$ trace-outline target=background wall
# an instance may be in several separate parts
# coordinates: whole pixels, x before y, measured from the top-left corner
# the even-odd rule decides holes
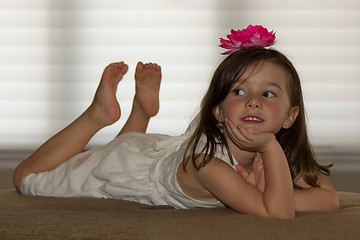
[[[356,0],[330,1],[320,0],[316,1],[246,0],[239,1],[225,0],[139,0],[135,1],[119,0],[56,0],[52,1],[40,0],[17,1],[11,0],[2,0],[0,6],[0,148],[6,154],[12,151],[33,149],[76,118],[90,103],[103,70],[108,63],[123,60],[130,65],[130,70],[119,86],[118,99],[122,107],[122,118],[118,123],[99,132],[89,144],[94,145],[102,144],[113,138],[120,129],[130,111],[134,88],[133,74],[137,60],[158,62],[163,68],[163,79],[161,91],[161,108],[158,116],[151,121],[148,131],[176,135],[182,133],[196,112],[214,70],[223,58],[220,54],[223,50],[218,47],[220,37],[225,37],[232,28],[241,29],[250,24],[261,24],[271,30],[275,30],[277,35],[276,49],[283,51],[293,62],[302,78],[311,138],[314,145],[321,150],[331,149],[336,152],[351,153],[348,168],[358,172],[360,163],[358,151],[360,144],[360,3]]]

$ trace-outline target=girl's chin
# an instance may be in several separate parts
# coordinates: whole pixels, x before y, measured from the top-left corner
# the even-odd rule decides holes
[[[276,134],[277,132],[276,130],[276,132],[268,130],[261,129],[256,127],[250,126],[246,126],[248,127],[244,127],[246,131],[252,134],[270,133],[272,133]]]
[[[253,134],[261,133],[259,131],[259,129],[254,128],[256,127],[245,127],[245,130],[250,133]]]

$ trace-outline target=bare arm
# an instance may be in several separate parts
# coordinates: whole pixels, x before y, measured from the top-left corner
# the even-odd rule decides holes
[[[278,192],[282,191],[281,189],[271,188],[265,188],[265,192],[261,193],[257,188],[246,181],[226,163],[219,159],[213,158],[207,165],[198,171],[197,176],[199,183],[219,200],[231,208],[241,213],[253,215],[280,218],[293,218],[295,214],[294,209],[293,198],[291,197],[285,199],[279,199],[282,197],[273,196]],[[289,206],[284,206],[284,201],[286,205],[289,200],[290,202]]]
[[[260,153],[263,160],[266,186],[263,193],[254,186],[243,179],[240,175],[224,162],[215,158],[198,172],[199,179],[200,184],[217,198],[233,209],[241,212],[256,215],[283,218],[291,218],[295,216],[295,210],[294,195],[291,177],[286,158],[279,144],[276,140],[274,134],[268,133],[256,135],[248,133],[244,129],[236,128],[229,120],[227,123],[227,129],[229,136],[238,147],[246,150]]]
[[[267,201],[269,206],[275,212],[279,212],[284,211],[284,215],[294,216],[295,212],[295,204],[293,198],[293,190],[290,171],[289,170],[287,160],[284,154],[280,145],[276,140],[274,134],[273,139],[267,150],[261,152],[261,156],[263,160],[265,176],[265,180],[264,201]]]
[[[304,189],[294,189],[295,206],[296,212],[307,211],[337,211],[339,208],[339,202],[337,194],[335,190],[325,177],[318,173],[318,183],[321,187],[313,187],[309,185],[300,177],[296,178],[295,183]],[[262,159],[257,156],[259,158],[255,158],[252,170],[249,174],[241,165],[237,165],[237,171],[246,181],[255,186],[262,192],[264,191],[265,181],[264,176],[264,170],[262,166]]]
[[[318,172],[318,183],[321,187],[312,187],[305,183],[305,181],[301,178],[296,179],[296,184],[304,188],[305,189],[295,189],[294,192],[296,211],[337,211],[339,208],[339,200],[336,192],[332,185]]]
[[[263,161],[265,181],[265,188],[263,194],[263,200],[267,210],[273,216],[285,218],[294,217],[295,215],[295,206],[291,176],[286,157],[280,145],[272,133],[252,134],[239,126],[235,127],[231,121],[227,121],[227,131],[230,138],[240,149],[247,151],[256,152],[260,153]]]

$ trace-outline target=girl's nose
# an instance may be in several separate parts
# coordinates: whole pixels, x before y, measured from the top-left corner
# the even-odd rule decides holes
[[[250,108],[259,108],[260,107],[259,104],[255,103],[249,103],[248,106]]]
[[[261,105],[258,99],[254,98],[253,98],[249,99],[249,100],[247,104],[247,107],[252,108],[260,108]]]

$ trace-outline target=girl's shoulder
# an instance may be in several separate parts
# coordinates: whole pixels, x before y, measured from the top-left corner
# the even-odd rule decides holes
[[[227,164],[233,168],[236,171],[236,167],[233,160],[231,159],[232,155],[228,152],[224,146],[218,143],[214,145],[214,149],[212,157],[211,162],[213,158],[221,161]],[[201,162],[204,157],[207,147],[208,142],[207,141],[207,137],[203,134],[202,134],[197,144],[195,151],[196,154],[199,154],[200,158],[199,156],[196,161],[200,163],[196,165],[201,165]],[[210,148],[209,150],[208,154],[210,152]]]
[[[223,159],[216,156],[215,156],[210,159],[210,160],[206,165],[202,166],[199,170],[195,172],[197,177],[200,182],[204,182],[204,186],[209,179],[217,178],[216,177],[223,174],[225,175],[228,173],[235,173],[237,174],[234,168],[228,163]],[[205,154],[201,154],[196,158],[195,163],[199,167],[202,162]]]
[[[185,167],[181,163],[178,169],[177,176],[178,182],[181,188],[185,194],[195,199],[203,201],[210,202],[214,203],[220,201],[214,195],[209,187],[220,171],[223,172],[226,168],[225,172],[229,171],[233,171],[231,167],[225,162],[217,157],[213,157],[209,163],[199,169],[195,167],[200,165],[205,155],[200,153],[195,160],[194,163],[190,161]]]

